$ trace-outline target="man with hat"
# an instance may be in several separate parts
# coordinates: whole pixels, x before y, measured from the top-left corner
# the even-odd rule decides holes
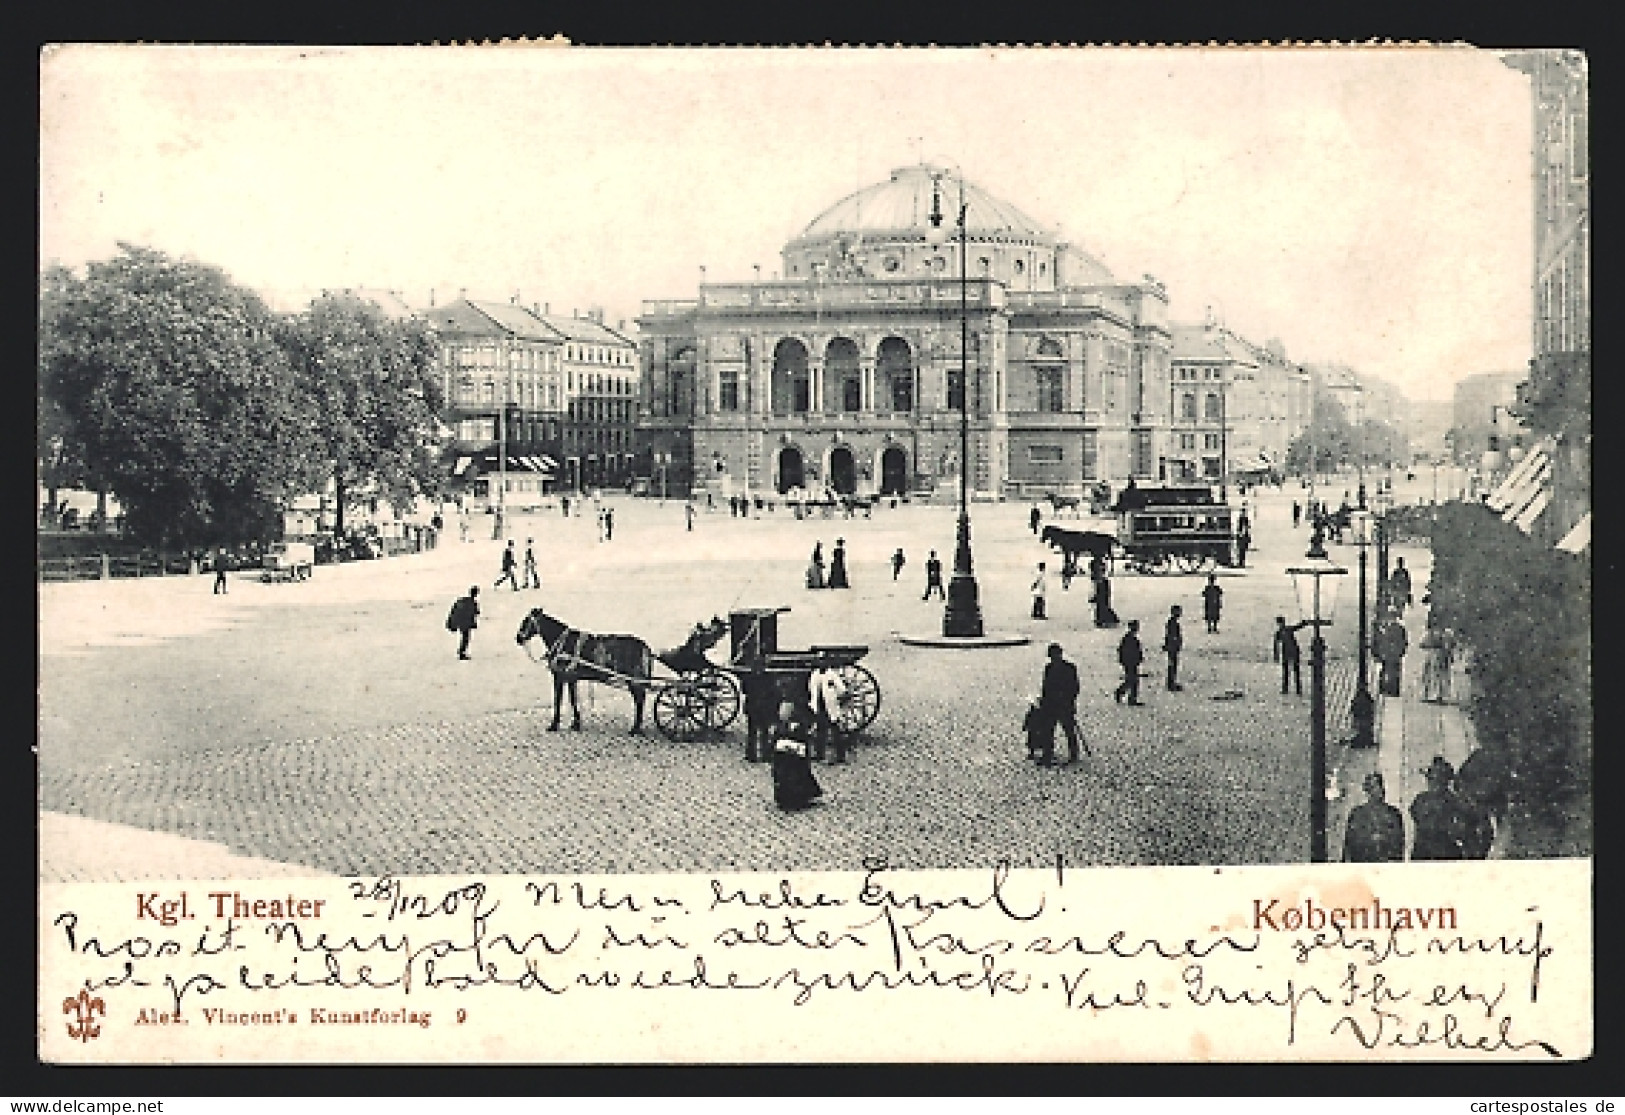
[[[1368,800],[1351,810],[1348,820],[1342,857],[1344,862],[1402,862],[1404,858],[1404,844],[1405,838],[1403,818],[1399,810],[1385,801],[1384,781],[1380,773],[1371,772],[1361,781]]]
[[[1410,811],[1414,824],[1414,831],[1411,860],[1458,860],[1463,858],[1462,840],[1466,833],[1466,808],[1451,787],[1455,774],[1453,766],[1441,756],[1435,756],[1424,772],[1429,787],[1412,800]]]
[[[1139,635],[1139,620],[1128,620],[1126,632],[1120,641],[1117,654],[1123,673],[1122,681],[1113,694],[1117,703],[1123,703],[1125,696],[1129,705],[1136,706],[1143,704],[1139,699],[1139,669],[1144,657],[1143,647]]]
[[[1075,665],[1065,660],[1063,647],[1057,642],[1048,646],[1048,662],[1044,671],[1039,702],[1040,711],[1065,733],[1068,746],[1068,762],[1078,762],[1080,755],[1080,732],[1076,717],[1076,702],[1080,687],[1079,677]],[[1041,762],[1048,764],[1053,762],[1053,734]]]

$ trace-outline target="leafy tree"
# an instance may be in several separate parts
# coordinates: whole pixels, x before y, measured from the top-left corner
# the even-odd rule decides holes
[[[372,302],[348,295],[324,295],[284,325],[282,340],[302,388],[320,415],[319,454],[326,477],[332,481],[337,505],[336,529],[343,532],[345,506],[358,493],[375,492],[401,507],[417,495],[437,493],[444,477],[435,449],[436,417],[443,395],[437,374],[437,344],[427,325],[419,320],[394,320]]]
[[[62,439],[63,458],[82,461],[85,480],[116,495],[124,507],[129,531],[144,542],[176,546],[231,544],[275,537],[287,498],[311,486],[308,449],[313,422],[276,340],[274,317],[255,292],[233,283],[221,269],[122,243],[117,257],[89,264],[83,276],[56,266],[42,276],[39,366],[42,401],[60,410],[52,436]]]

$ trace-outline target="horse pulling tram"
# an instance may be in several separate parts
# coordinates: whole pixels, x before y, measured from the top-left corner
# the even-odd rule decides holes
[[[536,607],[523,619],[515,639],[534,660],[546,660],[554,681],[554,711],[549,731],[558,730],[565,695],[569,695],[573,730],[581,729],[577,685],[584,680],[627,690],[635,703],[631,734],[641,734],[646,696],[654,692],[654,719],[661,732],[673,741],[691,741],[723,731],[738,718],[742,693],[735,675],[760,668],[770,675],[783,698],[805,702],[809,674],[820,666],[836,668],[847,690],[835,727],[850,734],[869,726],[879,711],[880,691],[875,678],[857,662],[868,653],[868,647],[852,645],[817,646],[802,650],[780,650],[777,645],[777,616],[790,608],[733,611],[727,623],[717,617],[696,626],[683,646],[656,654],[643,639],[630,635],[600,635],[579,631]],[[729,666],[717,667],[706,654],[727,634],[731,635]],[[531,642],[538,639],[546,646],[544,659],[537,659]]]
[[[1239,565],[1237,514],[1228,504],[1217,502],[1207,488],[1125,488],[1114,508],[1117,515],[1116,534],[1085,530],[1070,530],[1052,525],[1044,527],[1041,540],[1062,552],[1068,562],[1075,563],[1082,554],[1100,558],[1110,570],[1118,560],[1130,570],[1141,574],[1198,573],[1220,566]]]

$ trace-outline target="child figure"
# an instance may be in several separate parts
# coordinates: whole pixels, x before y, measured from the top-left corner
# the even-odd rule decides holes
[[[1035,696],[1030,701],[1023,723],[1023,729],[1026,734],[1027,759],[1036,760],[1043,764],[1053,764],[1055,722],[1041,707],[1039,698]]]

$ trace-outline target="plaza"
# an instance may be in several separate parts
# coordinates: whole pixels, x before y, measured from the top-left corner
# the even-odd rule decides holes
[[[1143,709],[1115,704],[1117,631],[1093,628],[1085,578],[1063,592],[1052,575],[1048,621],[1030,620],[1027,587],[1036,561],[1060,564],[1027,530],[1025,503],[978,506],[973,513],[977,566],[988,627],[1030,634],[1029,646],[981,650],[908,648],[897,636],[937,626],[943,605],[920,601],[927,550],[952,554],[953,509],[921,505],[877,508],[871,517],[794,519],[783,507],[748,521],[703,508],[688,533],[681,501],[617,499],[614,540],[599,543],[592,518],[545,513],[513,522],[520,547],[535,538],[543,589],[493,589],[501,543],[447,539],[423,555],[323,567],[305,584],[264,584],[246,573],[220,598],[204,576],[41,586],[40,761],[43,878],[96,878],[136,836],[201,841],[237,873],[611,872],[858,869],[867,858],[911,868],[981,867],[1004,858],[1019,866],[1283,863],[1308,859],[1309,700],[1281,695],[1269,648],[1274,615],[1297,616],[1287,565],[1300,563],[1307,532],[1290,529],[1292,489],[1253,493],[1257,545],[1245,570],[1221,570],[1226,612],[1218,635],[1202,631],[1199,576],[1114,576],[1114,605],[1124,619],[1140,618],[1146,654]],[[549,733],[551,678],[513,639],[524,612],[537,605],[587,631],[636,633],[657,650],[678,644],[695,622],[742,607],[792,607],[780,620],[781,646],[863,642],[883,695],[880,712],[844,767],[817,767],[827,802],[802,815],[774,808],[767,767],[745,762],[742,721],[720,738],[679,744],[657,733],[630,737],[631,699],[622,691],[582,685],[583,731]],[[1083,678],[1078,717],[1091,750],[1079,763],[1045,770],[1025,760],[1020,724],[1051,641],[1061,642]],[[1356,623],[1352,575],[1327,638],[1333,857],[1341,850],[1341,819],[1371,753],[1344,749]],[[813,542],[846,539],[853,589],[807,591],[801,577]],[[473,583],[484,608],[469,662],[458,662],[443,613]],[[1162,689],[1161,626],[1172,603],[1185,605],[1182,693]],[[46,837],[78,822],[95,830],[67,864]],[[901,545],[909,562],[894,584],[888,558]],[[1333,547],[1333,559],[1353,568],[1354,547]]]

